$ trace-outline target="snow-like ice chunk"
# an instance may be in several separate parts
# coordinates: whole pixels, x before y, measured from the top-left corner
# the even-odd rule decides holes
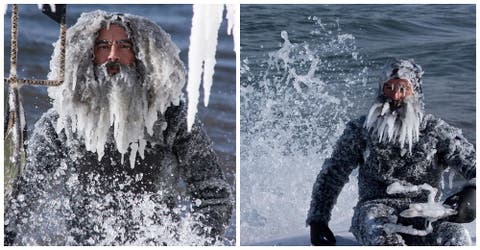
[[[387,187],[387,193],[390,194],[417,192],[424,190],[429,192],[427,203],[413,203],[409,205],[409,208],[401,212],[400,216],[408,218],[417,217],[421,217],[426,218],[428,226],[426,230],[417,230],[410,226],[408,227],[398,224],[392,224],[386,225],[384,229],[387,233],[398,232],[415,235],[424,236],[432,232],[432,227],[431,223],[445,217],[456,214],[455,210],[447,206],[435,201],[435,197],[438,191],[437,189],[425,183],[421,185],[415,185],[405,182],[395,182]]]
[[[407,218],[415,217],[434,218],[438,219],[446,217],[451,215],[456,214],[455,210],[445,206],[439,203],[414,203],[416,204],[411,204],[409,209],[403,211],[399,214],[403,217],[409,217]]]
[[[428,199],[427,203],[416,203],[410,204],[409,209],[403,211],[399,214],[403,217],[423,217],[435,221],[442,218],[452,215],[456,213],[456,211],[447,206],[435,201],[435,197],[438,191],[437,189],[425,183],[421,185],[415,185],[408,183],[395,182],[387,187],[387,193],[390,194],[416,192],[424,190],[429,192]]]
[[[404,226],[400,224],[398,224],[386,223],[383,228],[386,233],[389,234],[398,233],[396,232],[403,233],[413,235],[424,236],[429,234],[430,232],[431,234],[431,230],[423,230],[419,230],[412,227],[414,226]]]

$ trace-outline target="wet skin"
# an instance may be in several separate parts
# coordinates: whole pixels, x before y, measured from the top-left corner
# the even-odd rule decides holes
[[[135,62],[135,57],[133,49],[133,44],[131,40],[128,36],[124,28],[119,25],[113,24],[107,29],[101,29],[95,42],[94,51],[94,63],[97,65],[103,64],[107,62],[112,62],[119,63],[125,65],[133,65]],[[113,75],[121,71],[117,64],[112,66],[107,67],[107,71],[109,75]]]
[[[405,98],[412,96],[414,92],[413,91],[412,85],[408,80],[395,78],[397,79],[391,79],[384,83],[383,90],[384,95],[391,100],[391,106],[392,108],[396,108],[400,107]]]

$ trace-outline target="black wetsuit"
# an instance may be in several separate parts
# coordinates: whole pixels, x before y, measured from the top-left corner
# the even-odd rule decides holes
[[[434,224],[433,232],[425,237],[417,237],[395,233],[387,234],[383,229],[384,223],[400,223],[417,227],[424,227],[424,220],[406,220],[399,216],[400,212],[407,208],[412,203],[427,202],[427,193],[423,191],[401,194],[387,194],[386,190],[389,185],[395,182],[406,182],[416,185],[420,185],[426,183],[441,190],[442,173],[449,166],[457,171],[468,180],[475,178],[476,171],[475,154],[475,148],[462,135],[462,131],[431,115],[425,115],[420,126],[420,139],[412,146],[412,154],[405,148],[401,149],[397,143],[378,142],[378,138],[368,132],[364,127],[365,116],[348,123],[331,157],[325,160],[322,170],[318,176],[313,188],[311,204],[307,223],[316,222],[327,224],[330,220],[332,209],[341,190],[348,181],[350,173],[359,166],[358,180],[359,192],[359,201],[354,210],[351,231],[362,245],[466,245],[470,240],[468,234],[462,225],[448,222],[439,222]]]
[[[120,153],[116,150],[111,137],[105,148],[105,154],[99,163],[97,153],[87,152],[82,138],[73,133],[70,125],[58,134],[55,130],[58,114],[52,109],[45,113],[35,126],[33,134],[28,142],[27,163],[10,200],[10,205],[5,214],[5,243],[17,245],[33,244],[48,245],[145,244],[166,244],[164,240],[155,236],[142,235],[142,227],[154,227],[156,223],[160,225],[175,225],[191,206],[193,211],[192,215],[198,215],[197,223],[191,225],[196,231],[189,232],[211,237],[222,236],[231,216],[233,200],[231,190],[220,167],[210,139],[206,134],[202,125],[198,120],[194,125],[191,132],[187,132],[185,107],[183,103],[178,106],[170,106],[154,125],[154,135],[147,138],[148,143],[145,150],[144,160],[137,154],[134,169],[129,165],[129,152],[122,163]],[[110,230],[117,231],[115,239],[108,239]],[[181,237],[174,234],[177,229],[172,229],[172,238]],[[160,127],[166,123],[167,127],[162,133]],[[147,242],[138,242],[141,237]],[[152,206],[143,209],[138,206]]]

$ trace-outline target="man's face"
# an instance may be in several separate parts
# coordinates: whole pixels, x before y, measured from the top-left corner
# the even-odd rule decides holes
[[[107,63],[107,70],[108,74],[113,75],[119,72],[120,68],[114,63],[119,63],[125,65],[132,65],[135,61],[135,57],[133,49],[133,43],[129,38],[124,28],[116,24],[109,25],[109,29],[101,29],[95,42],[94,51],[94,61],[96,65]]]
[[[394,108],[395,108],[399,107],[404,100],[406,98],[413,95],[413,90],[412,85],[408,80],[402,79],[390,79],[390,80],[384,83],[383,90],[384,95],[388,98],[392,100],[392,104]]]

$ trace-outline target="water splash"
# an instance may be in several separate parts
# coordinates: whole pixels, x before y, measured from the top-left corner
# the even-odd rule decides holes
[[[17,237],[14,245],[142,245],[166,245],[170,246],[181,245],[217,245],[228,244],[228,242],[205,235],[211,228],[202,224],[200,214],[191,213],[193,205],[185,199],[179,200],[175,207],[171,207],[167,201],[170,197],[164,192],[142,194],[120,191],[104,195],[98,190],[102,189],[97,186],[86,187],[91,194],[86,196],[80,192],[79,176],[70,174],[68,167],[64,164],[53,174],[58,183],[50,187],[57,192],[47,192],[40,194],[39,204],[28,216],[24,216],[20,225],[10,225],[10,221],[5,221],[5,227],[13,226],[17,228]],[[12,202],[12,208],[9,212],[16,213],[17,208],[27,205],[25,196],[20,193]],[[92,183],[102,177],[91,175]],[[68,179],[64,184],[58,184],[62,178]],[[53,181],[50,177],[43,176],[45,180]]]
[[[329,156],[336,140],[343,130],[346,122],[365,109],[365,96],[373,91],[366,87],[368,67],[356,45],[354,36],[341,31],[337,21],[320,23],[318,17],[309,17],[313,24],[308,38],[301,42],[291,42],[287,31],[280,32],[283,42],[278,50],[270,52],[261,59],[243,58],[241,65],[241,160],[242,164],[241,179],[241,234],[242,243],[252,243],[306,233],[305,222],[313,183],[325,158]],[[347,185],[338,201],[342,211],[334,210],[333,214],[341,212],[340,218],[346,218],[344,207],[354,207],[352,201],[356,199],[356,178],[352,177],[352,182]]]

